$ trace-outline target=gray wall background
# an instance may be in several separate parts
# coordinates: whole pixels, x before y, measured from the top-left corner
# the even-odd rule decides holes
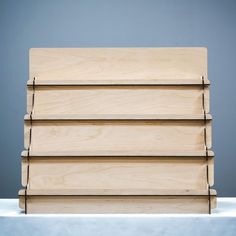
[[[209,78],[211,82],[211,112],[214,118],[213,129],[213,149],[216,153],[215,166],[215,186],[220,196],[236,196],[236,143],[235,139],[236,127],[235,123],[236,113],[235,101],[236,97],[236,0],[230,0],[115,0],[42,0],[38,1],[26,0],[0,0],[0,118],[1,129],[0,142],[0,197],[5,198],[17,197],[17,192],[20,188],[20,154],[23,149],[23,118],[26,108],[26,82],[28,78],[28,50],[32,47],[160,47],[203,46],[208,48],[209,58]]]

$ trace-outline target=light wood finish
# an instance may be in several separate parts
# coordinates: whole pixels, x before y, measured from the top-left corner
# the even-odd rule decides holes
[[[216,191],[208,188],[214,184],[214,154],[211,150],[211,119],[209,103],[209,82],[207,74],[207,48],[42,48],[30,49],[30,76],[27,86],[27,114],[25,118],[25,150],[22,154],[22,185],[27,188],[19,192],[21,208],[27,209],[27,213],[209,213],[209,208],[216,207]]]
[[[86,197],[80,196],[43,196],[45,197],[37,196],[27,196],[27,212],[30,214],[97,214],[143,214],[141,213],[150,214],[163,214],[170,213],[175,214],[193,213],[208,214],[209,210],[208,200],[208,196],[173,196],[175,197],[167,196],[148,196],[142,197],[134,196],[111,196],[113,197],[105,196],[90,196]],[[24,196],[20,196],[21,207],[24,209]],[[215,197],[212,197],[212,202],[216,202]]]
[[[36,189],[40,190],[47,189],[102,189],[119,190],[126,191],[132,189],[141,189],[140,194],[147,189],[196,189],[203,190],[208,188],[207,181],[207,164],[209,168],[209,180],[213,180],[212,166],[213,164],[213,158],[208,158],[208,164],[205,157],[116,157],[30,157],[29,163],[26,157],[22,159],[22,185],[26,187],[27,179],[27,167],[29,164],[29,176],[28,189]]]
[[[37,80],[50,80],[59,81],[63,80],[78,81],[95,81],[99,80],[124,81],[136,80],[145,83],[146,80],[166,80],[170,79],[175,80],[200,80],[203,75],[207,81],[207,48],[34,48],[30,50],[30,80],[37,76]]]
[[[126,192],[122,192],[119,190],[112,190],[108,189],[104,190],[94,189],[89,190],[87,189],[69,189],[59,190],[57,189],[47,190],[43,189],[45,190],[27,190],[27,194],[30,196],[53,196],[57,195],[62,196],[71,196],[78,195],[82,196],[95,195],[107,195],[114,196],[118,195],[127,196],[131,195],[134,196],[138,195],[141,196],[140,193],[140,189],[130,189],[130,190]],[[209,192],[208,190],[195,190],[191,189],[187,190],[169,189],[148,189],[142,193],[142,196],[147,196],[151,195],[160,196],[208,196]],[[216,191],[214,189],[210,189],[210,195],[216,195]],[[23,189],[19,191],[19,195],[25,195],[25,190]]]
[[[209,209],[209,200],[208,195],[173,195],[165,196],[161,195],[143,196],[117,196],[115,195],[111,196],[107,195],[103,196],[82,196],[76,195],[72,196],[68,195],[29,195],[27,198],[27,207],[28,213],[79,213],[83,214],[94,213],[208,213]],[[25,207],[24,191],[20,191],[20,206],[23,210]],[[211,191],[211,207],[216,208],[216,202],[215,191]]]
[[[131,121],[72,121],[32,121],[32,130],[30,150],[34,152],[50,152],[56,150],[65,153],[69,151],[98,151],[96,152],[110,151],[112,156],[112,151],[125,151],[129,152],[133,150],[140,151],[163,151],[167,150],[172,151],[201,151],[205,150],[204,134],[205,122],[203,121]],[[25,149],[28,149],[30,141],[29,142],[30,135],[31,121],[25,121]],[[207,147],[211,149],[211,126],[210,121],[207,121]]]
[[[185,120],[189,121],[190,120],[201,120],[203,121],[204,119],[208,120],[212,120],[212,116],[209,114],[203,115],[205,114],[199,115],[175,115],[171,114],[167,115],[33,115],[35,114],[30,115],[26,114],[24,118],[25,121],[31,121],[29,120],[40,121],[70,121],[76,120],[79,121],[98,121],[102,120],[104,121],[108,120],[125,121],[133,121],[137,120],[144,121],[159,121],[164,120],[172,121],[177,120],[181,121]]]
[[[149,115],[166,115],[170,114],[181,115],[196,115],[203,114],[202,99],[202,86],[81,86],[37,86],[34,91],[34,115],[51,115],[58,116],[83,115],[89,115],[93,116],[98,115]],[[32,100],[33,88],[29,87],[27,94],[27,112],[30,113],[32,109]],[[209,111],[209,91],[208,87],[205,87],[205,110],[207,114]]]
[[[133,79],[127,80],[85,80],[87,81],[79,80],[41,80],[36,77],[34,77],[34,78],[27,81],[27,85],[29,88],[33,86],[58,86],[89,86],[87,87],[95,86],[103,86],[101,87],[108,86],[137,86],[135,87],[142,86],[184,86],[191,86],[195,85],[196,86],[203,85],[202,79],[201,77],[194,79],[161,79],[154,79],[136,80],[131,80]],[[205,78],[204,81],[204,85],[210,85],[210,81],[209,80]]]
[[[154,151],[150,150],[146,151],[136,151],[134,150],[129,152],[120,150],[122,151],[116,151],[112,153],[112,156],[117,157],[127,156],[128,157],[147,157],[145,156],[154,157],[202,157],[206,157],[206,150],[198,151]],[[29,158],[34,157],[43,157],[41,156],[50,157],[81,157],[79,156],[86,157],[97,157],[95,156],[101,157],[99,156],[105,157],[109,157],[111,156],[109,152],[105,151],[103,152],[99,152],[99,155],[97,155],[96,151],[77,152],[69,151],[65,154],[57,151],[49,152],[45,152],[43,156],[42,154],[43,153],[30,151],[30,153]],[[24,150],[21,154],[22,157],[28,157],[28,151]],[[214,157],[214,153],[212,150],[208,150],[208,153],[207,151],[209,157]]]

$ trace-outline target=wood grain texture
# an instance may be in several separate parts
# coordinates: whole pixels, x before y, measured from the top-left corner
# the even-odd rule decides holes
[[[209,101],[209,82],[207,72],[207,48],[35,48],[30,50],[30,77],[27,85],[27,114],[25,120],[24,145],[26,150],[22,154],[22,185],[27,187],[27,193],[24,189],[19,192],[21,208],[25,208],[25,194],[27,194],[27,205],[28,213],[209,213],[209,192],[212,209],[216,204],[216,191],[207,189],[214,184],[214,154],[211,150],[211,119]]]
[[[29,164],[29,176],[28,189],[63,189],[105,189],[126,191],[132,189],[141,189],[140,194],[147,189],[196,189],[203,190],[208,188],[207,181],[207,165],[213,165],[213,158],[209,158],[208,163],[204,157],[147,157],[66,157],[62,158],[58,157],[31,157],[29,163],[26,157],[22,161],[22,185],[26,187],[27,175],[27,165]],[[212,168],[209,168],[209,178],[213,180]]]
[[[27,205],[28,213],[34,214],[35,213],[64,213],[95,214],[108,213],[115,214],[120,213],[124,214],[129,213],[143,213],[147,214],[156,213],[177,213],[181,214],[186,213],[203,213],[207,214],[209,209],[208,196],[27,196]],[[24,210],[24,197],[23,194],[20,198],[20,207]],[[215,208],[215,202],[216,196],[211,196],[212,208]]]
[[[167,114],[184,115],[203,114],[202,99],[202,86],[82,86],[40,86],[35,88],[34,93],[34,109],[33,111],[35,115],[53,115],[57,116],[68,115],[125,115],[169,115]],[[27,94],[27,112],[30,113],[32,109],[32,100],[33,88],[29,86]],[[205,86],[205,112],[209,114],[209,88]]]
[[[93,195],[98,196],[96,195],[103,196],[101,195],[118,196],[116,195],[128,196],[130,195],[135,196],[139,195],[140,197],[140,189],[130,189],[129,191],[125,192],[120,192],[120,190],[112,190],[106,189],[108,190],[90,189],[92,190],[85,189],[87,190],[81,189],[68,189],[60,190],[56,189],[46,190],[29,190],[31,189],[27,190],[27,194],[30,196],[56,196],[54,195],[63,196],[84,196]],[[169,189],[148,189],[142,193],[142,196],[208,196],[209,192],[211,196],[216,196],[216,192],[214,189],[210,189],[210,192],[207,190],[195,190],[191,189],[187,190]],[[25,190],[23,189],[19,191],[19,196],[25,195]]]
[[[175,80],[201,80],[201,76],[204,76],[207,81],[207,48],[32,48],[30,51],[30,80],[37,76],[37,80],[56,80],[85,81],[108,80],[114,81],[119,80],[127,81],[132,80],[142,81],[149,80],[166,80],[170,79]]]
[[[138,151],[205,151],[205,145],[204,135],[205,121],[129,121],[56,121],[52,122],[42,121],[32,121],[32,130],[30,151],[35,152],[52,152],[55,150],[65,153],[69,151],[75,152],[78,151],[97,151],[97,153],[106,151],[112,153],[118,151],[127,151],[128,153],[133,150]],[[31,122],[25,120],[25,149],[28,149],[29,145],[29,131],[31,126]],[[207,147],[211,149],[211,122],[207,121],[206,126],[207,124]]]

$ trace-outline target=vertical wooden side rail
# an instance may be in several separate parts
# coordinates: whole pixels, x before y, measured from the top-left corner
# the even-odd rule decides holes
[[[27,214],[27,192],[29,181],[29,177],[30,161],[30,152],[32,137],[32,117],[34,109],[35,93],[35,78],[34,76],[33,83],[33,87],[32,100],[32,104],[30,114],[30,123],[29,138],[29,142],[27,152],[27,175],[26,179],[25,194],[25,214]]]
[[[205,103],[205,87],[204,76],[202,76],[202,105],[204,116],[204,143],[206,154],[206,160],[207,164],[206,169],[207,182],[208,194],[209,213],[210,215],[211,213],[211,196],[210,191],[209,174],[209,156],[208,152],[207,137],[207,132],[206,128],[207,124],[206,116]]]

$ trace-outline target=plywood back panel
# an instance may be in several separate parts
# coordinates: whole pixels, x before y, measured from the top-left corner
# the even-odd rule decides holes
[[[206,48],[34,48],[30,50],[30,80],[37,76],[37,80],[51,80],[56,81],[60,80],[83,81],[110,80],[114,81],[118,80],[129,81],[136,80],[134,81],[157,80],[200,80],[203,75],[207,80],[207,52]]]
[[[27,111],[29,114],[32,110],[32,95],[34,91],[34,105],[33,114],[38,115],[96,115],[100,114],[123,115],[136,115],[140,114],[144,115],[163,114],[187,114],[203,114],[202,95],[203,93],[202,86],[198,86],[193,86],[36,86],[34,90],[32,86],[28,87]],[[205,110],[207,114],[209,111],[209,91],[208,87],[205,87],[204,95],[205,103]]]

